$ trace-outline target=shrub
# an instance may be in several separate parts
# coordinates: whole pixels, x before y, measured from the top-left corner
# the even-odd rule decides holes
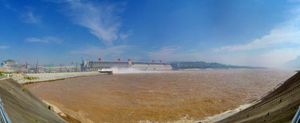
[[[37,77],[33,77],[28,76],[24,77],[24,79],[29,80],[37,80],[39,78]]]

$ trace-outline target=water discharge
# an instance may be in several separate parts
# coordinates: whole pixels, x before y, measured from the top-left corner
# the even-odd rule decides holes
[[[142,70],[135,68],[111,68],[111,70],[112,70],[114,74],[132,74],[147,73],[158,73],[171,72],[169,71],[160,71],[146,70]]]

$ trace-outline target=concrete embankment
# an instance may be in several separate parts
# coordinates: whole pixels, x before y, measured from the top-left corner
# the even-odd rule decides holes
[[[4,104],[5,111],[7,112],[8,116],[12,122],[13,123],[65,123],[65,121],[61,118],[54,112],[49,109],[50,107],[45,104],[40,100],[34,96],[27,90],[24,88],[17,82],[11,79],[3,79],[1,80],[0,81],[0,97],[1,97]]]
[[[289,79],[279,87],[260,100],[255,104],[241,111],[221,120],[217,121],[217,123],[286,123],[291,122],[291,121],[297,110],[300,104],[300,72],[299,72]]]
[[[17,82],[22,84],[38,82],[49,81],[64,79],[68,78],[79,77],[86,76],[99,75],[99,72],[95,71],[96,72],[74,72],[56,73],[43,73],[25,74],[14,74],[12,77],[12,79],[16,80]],[[31,78],[33,79],[30,79]]]

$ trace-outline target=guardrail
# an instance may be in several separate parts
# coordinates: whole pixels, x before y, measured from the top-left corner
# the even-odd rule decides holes
[[[292,121],[292,123],[299,123],[300,121],[300,107],[299,107]]]
[[[4,105],[1,98],[0,99],[0,115],[1,113],[0,118],[0,123],[11,123],[11,122],[7,114],[4,109]]]

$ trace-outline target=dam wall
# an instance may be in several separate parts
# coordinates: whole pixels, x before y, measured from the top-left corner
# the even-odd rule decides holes
[[[145,71],[163,71],[172,70],[172,69],[171,65],[167,64],[143,64],[139,63],[141,64],[135,64],[131,65],[131,69],[132,68]]]
[[[300,104],[300,73],[298,72],[293,76],[276,89],[268,94],[260,100],[255,104],[241,111],[221,120],[217,121],[217,123],[290,123],[292,120]]]
[[[130,61],[126,62],[117,61],[119,62],[109,61],[84,61],[81,65],[81,71],[96,71],[100,69],[111,68],[131,68],[139,70],[150,71],[161,71],[172,70],[172,68],[170,64],[162,63],[144,62],[134,62]]]
[[[8,116],[12,123],[66,123],[64,120],[55,113],[49,109],[49,107],[40,100],[34,96],[27,90],[15,81],[11,79],[3,79],[1,80],[0,81],[0,96],[3,102],[3,105],[5,110],[8,115]]]

